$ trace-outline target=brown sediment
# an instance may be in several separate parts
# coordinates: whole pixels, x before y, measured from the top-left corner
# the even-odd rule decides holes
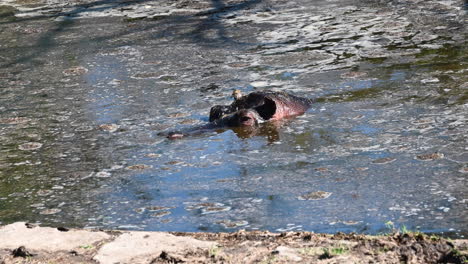
[[[431,236],[416,232],[374,236],[338,233],[334,235],[305,232],[295,232],[273,233],[266,231],[239,231],[231,233],[208,233],[113,231],[99,231],[42,227],[35,226],[29,227],[24,223],[19,222],[0,228],[0,263],[8,264],[15,263],[159,263],[466,263],[468,256],[468,240],[464,239],[450,240],[436,236]]]

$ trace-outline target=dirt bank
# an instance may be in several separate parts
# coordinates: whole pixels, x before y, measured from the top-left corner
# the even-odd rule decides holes
[[[0,264],[19,263],[290,263],[294,262],[303,263],[466,263],[468,256],[468,240],[464,239],[451,240],[419,233],[396,234],[380,236],[370,236],[340,233],[333,235],[298,232],[274,233],[261,231],[226,233],[177,233],[122,231],[97,231],[60,228],[41,227],[20,222],[0,227]]]

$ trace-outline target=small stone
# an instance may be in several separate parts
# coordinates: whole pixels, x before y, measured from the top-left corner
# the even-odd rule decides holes
[[[26,223],[25,225],[28,229],[32,229],[33,228],[38,227],[38,225],[31,223]]]

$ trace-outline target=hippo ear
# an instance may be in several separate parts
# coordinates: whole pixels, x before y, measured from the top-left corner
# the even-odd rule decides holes
[[[210,111],[209,121],[212,122],[221,118],[226,114],[232,112],[229,106],[223,105],[216,105],[212,107]]]
[[[276,112],[277,108],[276,103],[275,101],[269,98],[265,97],[264,100],[264,104],[263,104],[259,106],[255,107],[255,109],[261,117],[265,120],[267,120],[273,117],[273,116]]]

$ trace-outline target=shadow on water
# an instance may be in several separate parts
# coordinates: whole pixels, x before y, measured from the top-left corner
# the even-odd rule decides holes
[[[54,40],[61,34],[66,33],[68,29],[73,27],[76,23],[75,19],[83,12],[102,11],[119,7],[130,6],[135,3],[140,4],[151,0],[133,0],[124,2],[112,0],[105,0],[84,4],[76,4],[71,11],[63,12],[59,12],[50,16],[36,16],[28,18],[11,18],[15,11],[13,8],[4,8],[1,14],[6,18],[5,21],[0,21],[0,25],[5,24],[24,22],[29,22],[46,18],[58,18],[59,22],[53,28],[42,34],[38,40],[31,45],[35,47],[34,53],[27,55],[23,55],[11,62],[0,65],[0,68],[8,68],[15,64],[28,62],[43,55],[47,52],[54,49],[58,45]],[[191,15],[175,15],[171,16],[170,21],[175,24],[172,27],[177,28],[177,24],[182,25],[186,23],[195,23],[194,29],[188,33],[180,34],[179,39],[192,39],[192,42],[199,45],[221,47],[223,43],[240,44],[248,44],[250,43],[239,42],[228,36],[225,26],[220,22],[223,18],[218,15],[228,16],[231,13],[256,5],[262,2],[261,0],[249,0],[239,3],[227,5],[221,0],[211,0],[212,7],[214,8]],[[82,43],[91,42],[99,42],[121,37],[134,32],[133,30],[127,30],[120,33],[104,37],[92,38],[85,37],[78,41]],[[154,29],[153,25],[140,29],[143,31]],[[160,34],[153,34],[157,38]],[[205,17],[200,20],[198,17]]]

